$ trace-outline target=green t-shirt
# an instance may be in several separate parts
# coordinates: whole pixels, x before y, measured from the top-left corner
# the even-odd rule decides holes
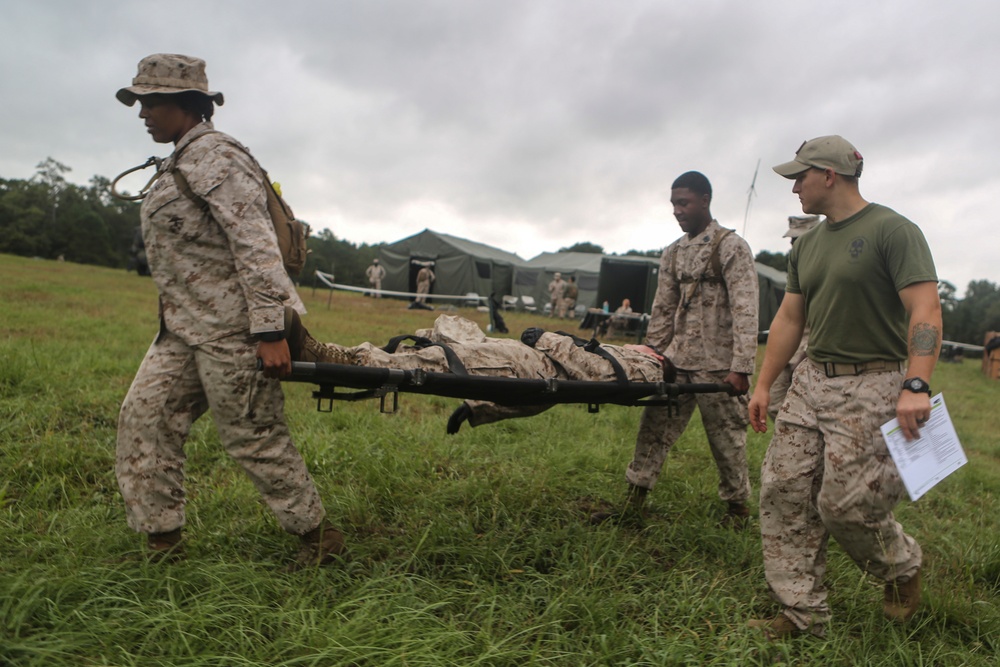
[[[937,280],[933,259],[923,234],[917,226],[891,209],[877,204],[870,204],[856,214],[838,223],[822,223],[797,239],[790,253],[786,292],[803,295],[809,332],[808,357],[814,361],[859,363],[875,360],[905,360],[908,355],[907,339],[908,317],[897,292],[911,284]]]

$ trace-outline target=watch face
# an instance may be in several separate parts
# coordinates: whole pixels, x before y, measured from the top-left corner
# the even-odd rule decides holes
[[[909,389],[912,391],[917,392],[926,391],[927,386],[928,386],[925,382],[918,378],[912,378],[914,379],[907,380],[904,384],[905,388]]]

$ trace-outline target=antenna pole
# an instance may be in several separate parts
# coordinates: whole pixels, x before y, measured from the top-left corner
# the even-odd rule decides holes
[[[748,191],[748,198],[745,213],[742,235],[745,240],[746,237],[746,229],[753,196],[756,194],[755,188],[755,184],[758,173],[761,159],[758,160],[750,187]]]

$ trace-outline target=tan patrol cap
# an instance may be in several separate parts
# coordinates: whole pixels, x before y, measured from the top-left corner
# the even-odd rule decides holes
[[[789,228],[783,236],[783,238],[797,238],[817,225],[820,221],[819,215],[810,215],[808,216],[791,216],[788,218]]]
[[[223,105],[224,99],[222,93],[209,91],[204,59],[177,54],[153,54],[139,61],[137,74],[132,81],[132,86],[122,88],[116,92],[117,99],[127,106],[133,106],[138,96],[157,93],[162,94],[174,94],[190,91],[199,92],[210,98],[219,106]]]
[[[772,167],[776,173],[787,178],[793,179],[809,168],[832,169],[835,173],[847,176],[860,177],[863,167],[863,157],[852,144],[839,135],[831,135],[816,138],[803,142],[797,152],[794,160]]]

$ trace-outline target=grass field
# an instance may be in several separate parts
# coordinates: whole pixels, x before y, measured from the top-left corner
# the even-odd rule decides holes
[[[285,385],[291,431],[319,485],[332,520],[345,530],[352,556],[342,567],[283,574],[297,543],[277,526],[242,471],[223,453],[209,419],[197,423],[187,449],[189,558],[174,565],[148,565],[141,556],[141,538],[127,529],[113,471],[117,410],[156,327],[156,292],[150,279],[95,267],[0,256],[0,664],[19,666],[318,665],[371,666],[491,665],[998,665],[1000,641],[1000,438],[997,434],[1000,383],[983,378],[975,361],[940,365],[932,385],[944,393],[970,462],[919,501],[900,505],[897,517],[925,549],[924,607],[908,626],[891,625],[881,616],[881,586],[862,575],[836,545],[831,546],[828,580],[834,617],[827,640],[803,639],[771,645],[744,626],[748,618],[775,613],[764,584],[758,530],[735,534],[716,526],[723,509],[716,495],[717,474],[697,419],[674,449],[651,499],[652,517],[643,531],[587,525],[589,509],[622,500],[639,409],[610,406],[590,415],[583,405],[560,406],[540,416],[444,435],[445,422],[457,400],[403,394],[399,414],[381,415],[375,402],[338,403],[331,414],[316,413],[309,385]],[[406,310],[404,302],[333,293],[302,290],[316,337],[347,343],[378,341],[431,324],[436,313]],[[768,436],[751,435],[749,448],[755,492]],[[506,318],[512,332],[553,321],[512,312]],[[462,311],[485,326],[485,314]]]

